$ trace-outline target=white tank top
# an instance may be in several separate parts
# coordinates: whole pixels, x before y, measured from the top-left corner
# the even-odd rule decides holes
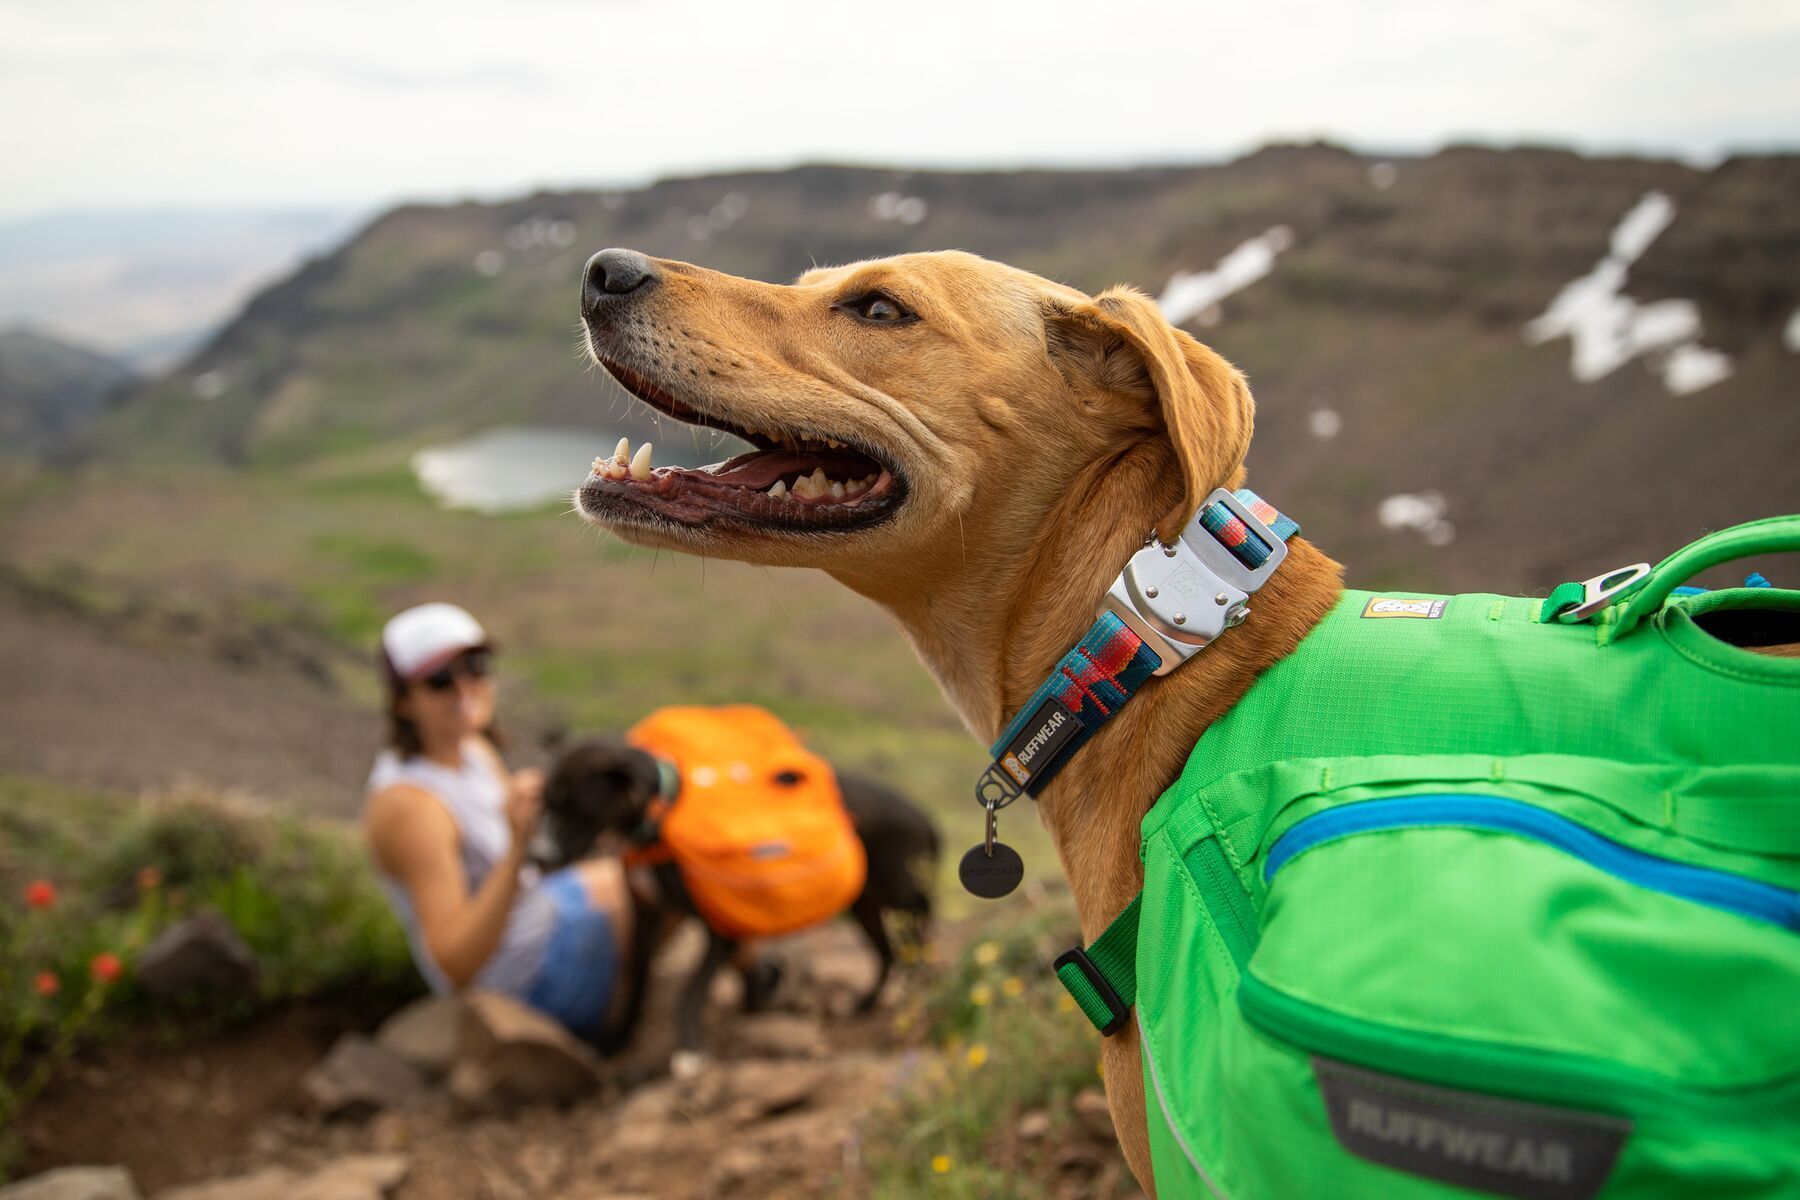
[[[487,757],[463,744],[461,767],[454,769],[417,756],[402,761],[391,749],[380,752],[366,784],[370,796],[397,783],[415,787],[434,796],[449,814],[458,830],[458,852],[471,896],[511,848],[511,832],[505,818],[506,784]],[[553,902],[539,890],[536,870],[526,867],[499,945],[471,982],[471,986],[521,996],[528,991],[541,966],[555,919]],[[405,930],[415,963],[432,990],[441,994],[454,990],[428,951],[405,887],[376,867],[377,880]]]

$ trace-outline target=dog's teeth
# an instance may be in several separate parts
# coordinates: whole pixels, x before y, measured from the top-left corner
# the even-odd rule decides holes
[[[844,485],[845,490],[848,495],[852,497],[858,496],[867,490],[869,486],[864,480],[859,479],[850,481]]]
[[[630,476],[637,480],[645,480],[651,478],[652,454],[652,444],[646,441],[630,460]]]
[[[846,496],[846,490],[845,485],[834,480],[830,485],[829,490],[831,496],[835,499],[843,500]]]
[[[785,482],[778,480],[773,486],[769,488],[766,494],[771,497],[780,498],[787,494],[787,486]]]
[[[622,464],[629,462],[631,457],[631,450],[628,438],[620,437],[612,457]]]
[[[599,456],[595,456],[591,465],[591,472],[596,474],[601,473],[607,460]]]
[[[801,499],[816,499],[825,493],[826,487],[820,477],[820,473],[816,471],[813,475],[803,476],[796,480],[792,487],[793,495]]]

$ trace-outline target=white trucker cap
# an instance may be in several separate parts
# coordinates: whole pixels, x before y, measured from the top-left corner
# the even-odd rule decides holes
[[[487,633],[471,614],[456,605],[434,601],[407,609],[390,619],[383,631],[381,644],[388,663],[402,681],[411,681],[435,670],[463,651],[488,644]]]

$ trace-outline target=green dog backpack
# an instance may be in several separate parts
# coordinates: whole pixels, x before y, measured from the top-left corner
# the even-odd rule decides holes
[[[1750,554],[1800,549],[1800,517],[1781,517],[1724,530],[1678,552],[1608,602],[1602,584],[1564,585],[1545,600],[1476,594],[1443,597],[1354,592],[1201,737],[1184,771],[1142,821],[1143,892],[1094,944],[1058,972],[1097,1027],[1138,1027],[1158,1197],[1378,1200],[1493,1195],[1554,1199],[1800,1198],[1800,660],[1746,648],[1800,642],[1800,592],[1758,585],[1705,592],[1679,587],[1700,570]]]

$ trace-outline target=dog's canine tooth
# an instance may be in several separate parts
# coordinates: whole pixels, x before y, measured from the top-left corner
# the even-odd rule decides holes
[[[618,442],[614,451],[613,458],[622,464],[629,462],[631,457],[631,448],[627,437],[621,437]]]
[[[768,489],[766,494],[771,497],[778,498],[785,496],[788,490],[785,482],[778,480],[773,486]]]
[[[631,458],[629,472],[632,478],[638,480],[645,480],[651,478],[652,452],[652,443],[646,442],[639,449],[635,455]]]

